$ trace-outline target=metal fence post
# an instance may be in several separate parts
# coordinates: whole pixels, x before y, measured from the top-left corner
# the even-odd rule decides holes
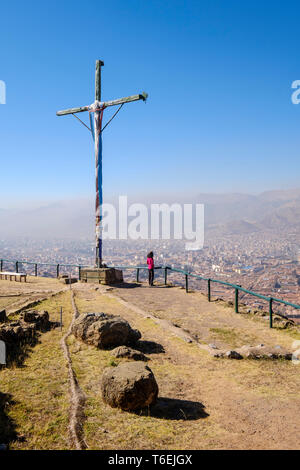
[[[60,309],[60,329],[62,332],[62,325],[63,327],[62,318],[62,312],[63,310],[61,306]]]
[[[211,299],[211,279],[208,279],[208,300],[210,303]]]
[[[15,272],[18,273],[19,272],[19,268],[18,270],[19,266],[19,262],[17,261],[16,261],[15,266]]]
[[[188,293],[188,274],[186,274],[185,277],[185,282],[186,288],[185,286],[186,290],[186,293]]]
[[[37,278],[38,272],[38,266],[36,262],[35,265],[35,269],[34,267],[35,271],[35,275]]]
[[[2,273],[3,269],[3,259],[1,259],[0,262],[0,270]]]
[[[165,270],[164,275],[164,284],[167,285],[167,267],[165,267],[164,270]]]
[[[271,329],[273,326],[273,310],[272,306],[273,302],[273,299],[272,296],[269,300],[269,324]]]
[[[81,267],[79,264],[78,268],[78,272],[79,280],[81,280]]]
[[[239,296],[239,289],[237,288],[235,288],[235,313],[239,313],[239,308],[238,304]]]
[[[136,282],[139,283],[139,274],[140,270],[141,269],[137,268],[136,277]]]
[[[57,275],[57,279],[59,276],[59,264],[57,264],[56,269]]]

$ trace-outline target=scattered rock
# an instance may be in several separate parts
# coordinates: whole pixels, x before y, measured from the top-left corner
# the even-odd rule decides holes
[[[213,357],[218,358],[224,358],[225,354],[225,352],[221,351],[211,351],[210,353]]]
[[[117,367],[111,367],[104,370],[101,382],[101,389],[103,401],[112,407],[116,407],[125,410],[135,410],[147,407],[155,403],[158,395],[158,386],[153,373],[149,367],[142,362],[128,362],[117,365]]]
[[[236,351],[232,350],[225,352],[226,357],[230,359],[243,359],[243,356]]]
[[[93,345],[101,349],[109,349],[123,345],[133,345],[141,338],[141,334],[138,330],[132,329],[129,323],[121,317],[101,312],[102,313],[86,313],[79,316],[75,321],[72,330],[75,337],[85,342],[85,343]]]
[[[210,348],[214,349],[218,349],[216,345],[212,343],[208,345]]]
[[[292,360],[293,356],[293,354],[291,353],[286,353],[283,355],[283,359],[288,360]]]
[[[141,352],[133,349],[126,346],[119,346],[111,351],[111,354],[117,358],[125,358],[132,359],[136,361],[146,361],[149,359]]]
[[[44,332],[50,330],[51,324],[49,320],[49,313],[46,311],[40,311],[32,310],[30,311],[26,311],[22,313],[20,317],[23,322],[28,323],[32,323],[36,325],[36,330]]]
[[[284,329],[288,328],[293,327],[295,326],[295,322],[292,320],[286,320],[288,321],[283,321],[283,323],[282,324]]]
[[[266,357],[268,357],[270,359],[277,359],[278,357],[278,355],[273,353],[268,353]]]
[[[279,346],[272,347],[266,346],[264,344],[260,344],[256,346],[245,345],[235,350],[227,351],[216,350],[218,351],[210,351],[210,354],[214,357],[218,358],[222,358],[226,357],[230,359],[251,359],[255,360],[264,359],[279,359],[292,360],[292,353],[284,349]]]
[[[67,276],[68,277],[61,277],[60,282],[64,284],[68,284],[66,285],[72,284],[78,282],[78,279],[76,278],[71,277],[71,278]]]
[[[250,359],[280,359],[291,360],[293,354],[277,345],[276,347],[265,346],[263,343],[254,347],[248,346],[244,346],[236,351],[244,357]]]

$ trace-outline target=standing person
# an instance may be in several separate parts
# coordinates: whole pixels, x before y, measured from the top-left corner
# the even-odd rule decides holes
[[[151,251],[147,256],[147,262],[149,273],[149,285],[152,286],[153,286],[154,276],[154,265],[153,252]]]

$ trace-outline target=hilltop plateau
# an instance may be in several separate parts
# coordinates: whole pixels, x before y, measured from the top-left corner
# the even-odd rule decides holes
[[[6,309],[10,322],[17,321],[24,312],[34,309],[48,312],[53,326],[49,331],[38,333],[36,344],[24,345],[21,360],[9,363],[0,370],[0,442],[12,449],[67,449],[78,448],[97,449],[299,449],[300,421],[299,415],[300,397],[299,365],[282,357],[278,359],[245,357],[238,361],[216,356],[219,351],[232,351],[247,346],[262,345],[284,351],[291,351],[293,342],[300,339],[299,329],[279,322],[269,330],[267,317],[257,316],[243,308],[237,315],[230,304],[215,298],[209,304],[205,295],[198,291],[187,293],[180,287],[157,285],[151,288],[142,283],[127,283],[114,287],[78,283],[67,287],[57,280],[29,276],[27,284],[0,280],[0,310]],[[103,402],[100,389],[101,375],[106,367],[116,366],[129,359],[115,357],[110,350],[100,350],[75,338],[71,332],[70,325],[76,315],[87,312],[102,312],[120,316],[142,333],[136,347],[147,356],[147,364],[154,373],[159,389],[157,403],[144,411],[132,412],[112,408]],[[79,397],[80,413],[74,413],[74,394]],[[62,332],[58,325],[61,306],[63,310],[63,323]],[[72,429],[77,429],[78,439],[77,446],[72,435]],[[72,378],[76,380],[75,392],[70,389]]]

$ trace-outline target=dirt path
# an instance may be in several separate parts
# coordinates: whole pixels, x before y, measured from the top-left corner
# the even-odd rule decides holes
[[[280,345],[289,349],[293,341],[292,337],[276,329],[270,330],[268,326],[268,320],[234,313],[233,308],[227,307],[217,302],[208,302],[206,296],[198,292],[186,294],[185,290],[179,287],[151,287],[141,284],[134,288],[114,288],[109,292],[124,300],[133,304],[158,318],[166,320],[180,327],[192,335],[201,343],[207,344],[213,343],[221,349],[227,349],[240,347],[246,344],[255,345],[263,343],[269,346]]]
[[[69,380],[70,396],[70,401],[69,424],[71,446],[76,448],[78,450],[83,450],[87,448],[84,438],[83,430],[84,412],[85,397],[78,383],[76,375],[74,371],[67,341],[72,332],[72,327],[75,320],[79,315],[75,301],[74,291],[70,289],[71,301],[72,299],[73,316],[68,329],[61,341],[61,345],[67,364]]]

